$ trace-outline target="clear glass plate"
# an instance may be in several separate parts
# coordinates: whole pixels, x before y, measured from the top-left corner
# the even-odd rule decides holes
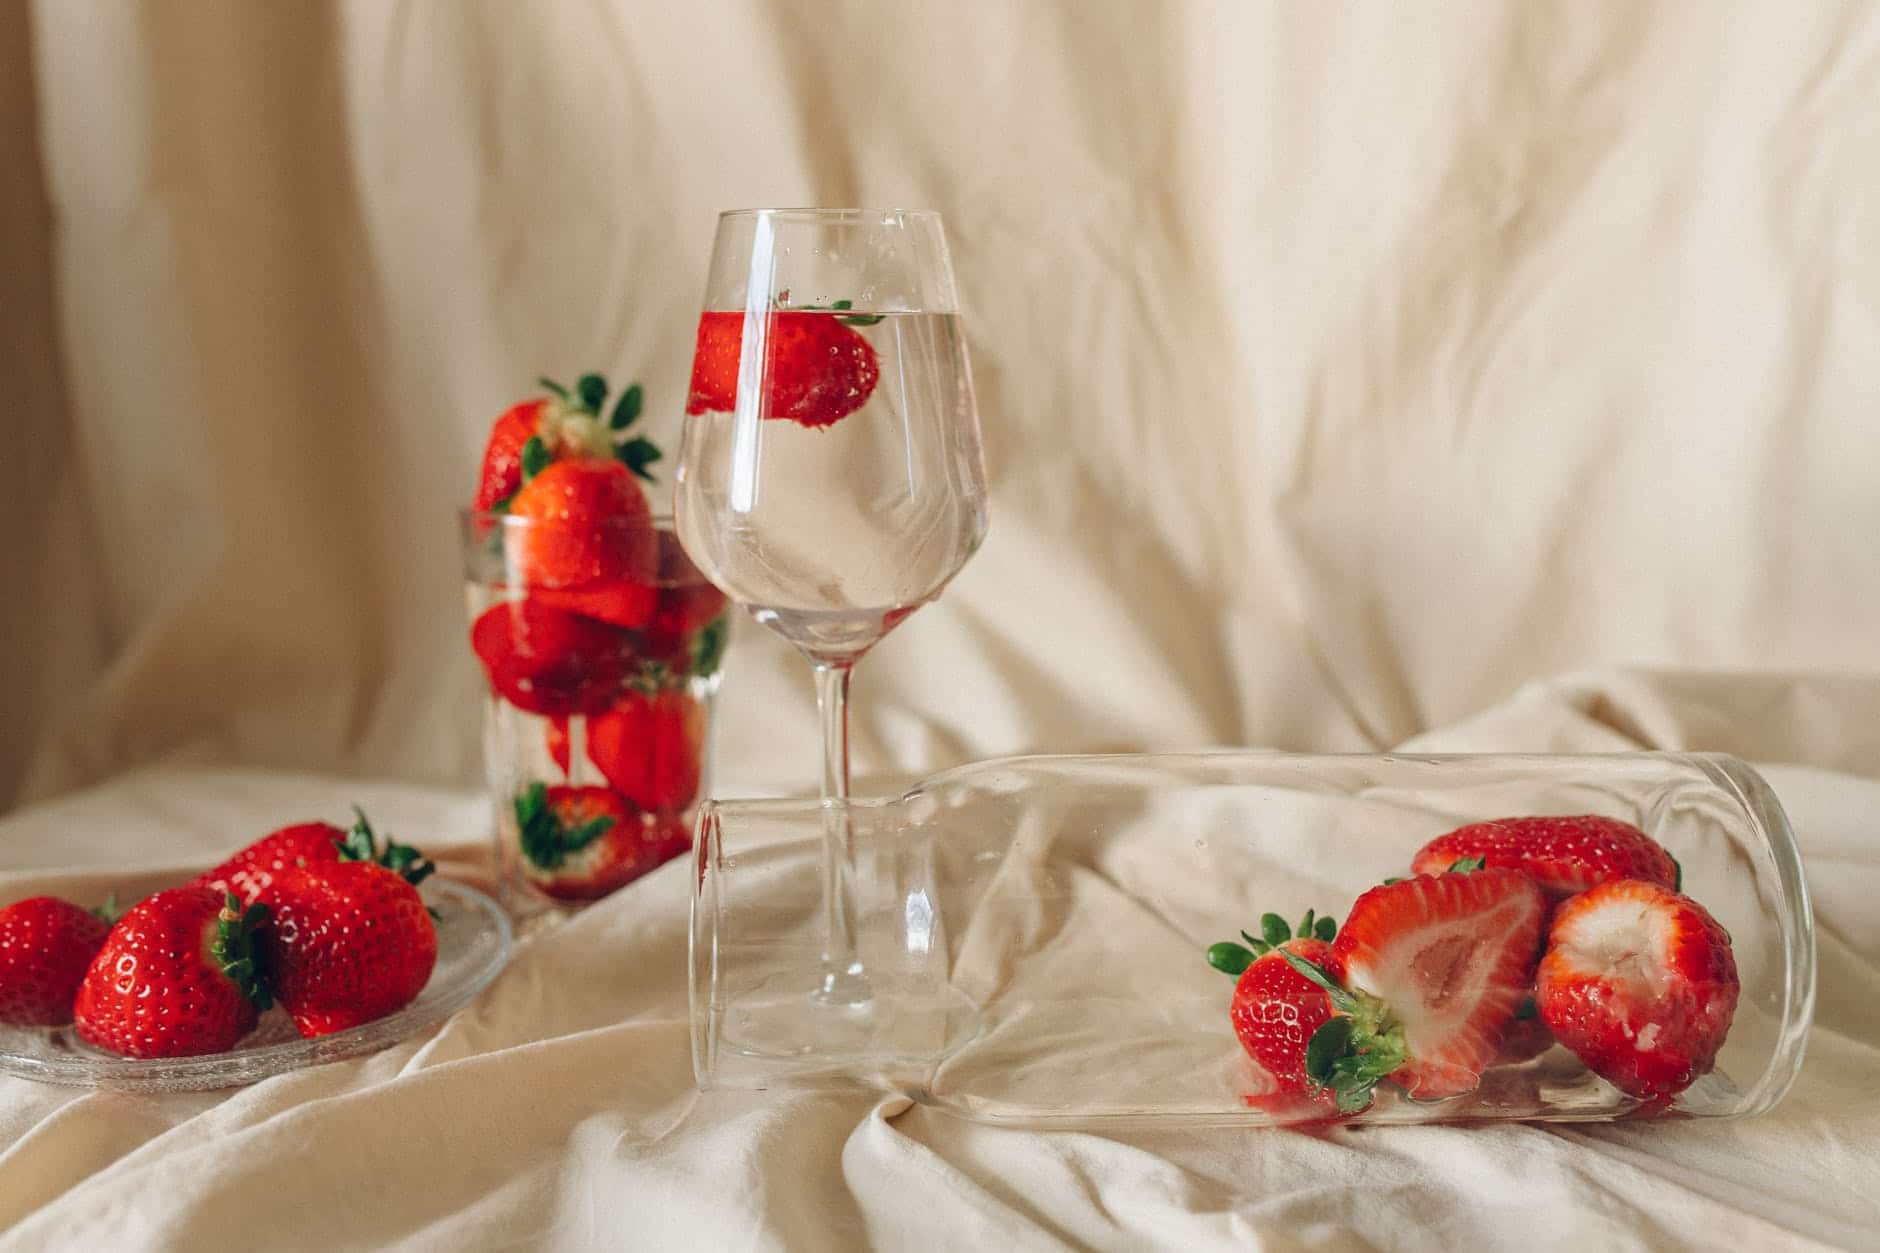
[[[422,885],[421,894],[437,913],[438,957],[431,979],[415,1001],[394,1014],[348,1030],[313,1039],[301,1039],[279,1006],[262,1014],[258,1026],[231,1051],[203,1056],[168,1059],[129,1059],[94,1049],[69,1028],[41,1029],[0,1026],[0,1072],[49,1083],[138,1092],[168,1092],[208,1090],[242,1085],[300,1068],[369,1054],[432,1028],[471,1001],[505,965],[512,947],[512,929],[502,910],[485,894],[461,883],[433,878]]]

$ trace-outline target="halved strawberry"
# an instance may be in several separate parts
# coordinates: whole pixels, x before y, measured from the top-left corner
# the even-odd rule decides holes
[[[1295,931],[1276,913],[1262,917],[1262,939],[1241,933],[1248,947],[1231,941],[1211,945],[1206,955],[1211,966],[1238,977],[1229,1014],[1244,1051],[1273,1081],[1269,1091],[1247,1097],[1248,1104],[1272,1113],[1325,1116],[1336,1108],[1332,1089],[1312,1083],[1306,1072],[1307,1044],[1319,1028],[1336,1013],[1329,991],[1291,966],[1285,953],[1312,963],[1336,980],[1339,971],[1329,942],[1337,930],[1331,918],[1316,918],[1310,910]]]
[[[1495,1058],[1503,1033],[1527,994],[1538,951],[1546,900],[1531,878],[1517,871],[1491,869],[1411,878],[1368,890],[1356,900],[1333,944],[1333,959],[1342,981],[1297,959],[1288,960],[1328,990],[1340,1015],[1323,1026],[1308,1046],[1308,1075],[1337,1091],[1341,1109],[1363,1108],[1376,1082],[1386,1077],[1416,1099],[1438,1099],[1469,1092]]]
[[[1413,874],[1439,874],[1460,859],[1479,858],[1489,868],[1517,869],[1529,873],[1550,897],[1559,900],[1613,878],[1643,879],[1675,889],[1679,880],[1676,862],[1659,844],[1629,822],[1596,815],[1512,817],[1470,824],[1433,839],[1417,852],[1411,863]]]
[[[879,380],[879,362],[874,348],[836,313],[780,310],[770,313],[765,320],[762,376],[766,390],[762,417],[787,420],[809,427],[825,427],[865,406]],[[687,414],[735,410],[746,317],[744,312],[707,311],[700,316]]]
[[[1628,1094],[1648,1100],[1673,1096],[1710,1071],[1729,1030],[1741,988],[1728,933],[1700,904],[1657,883],[1612,879],[1560,905],[1537,977],[1536,998],[1542,1018],[1555,1037],[1597,1074]]]
[[[603,710],[616,696],[629,661],[620,632],[601,623],[539,603],[533,598],[494,605],[476,619],[471,632],[473,649],[482,662],[494,694],[523,711],[551,717]]]

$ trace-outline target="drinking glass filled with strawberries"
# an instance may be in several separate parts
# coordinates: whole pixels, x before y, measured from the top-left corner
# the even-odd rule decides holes
[[[474,500],[462,518],[472,646],[487,681],[484,758],[497,805],[497,843],[505,893],[511,908],[588,902],[612,892],[691,848],[691,814],[706,785],[710,713],[728,633],[727,600],[689,562],[666,519],[655,515],[645,492],[659,450],[632,431],[644,404],[637,384],[612,397],[602,376],[587,373],[568,387],[544,378],[541,393],[499,416],[488,438]]]

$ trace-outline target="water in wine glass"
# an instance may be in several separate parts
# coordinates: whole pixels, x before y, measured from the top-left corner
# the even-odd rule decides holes
[[[729,311],[704,315],[731,323],[741,349],[734,404],[697,404],[688,422],[676,521],[689,552],[706,576],[768,626],[816,659],[852,661],[918,606],[935,597],[976,550],[985,533],[984,481],[970,373],[957,314],[848,310],[841,313],[785,311],[758,316]]]

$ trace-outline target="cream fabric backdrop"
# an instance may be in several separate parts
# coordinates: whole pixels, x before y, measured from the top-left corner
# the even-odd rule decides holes
[[[0,472],[7,606],[0,789],[39,798],[150,760],[233,761],[445,783],[475,778],[475,674],[463,640],[452,511],[468,494],[486,424],[537,375],[595,367],[648,384],[657,434],[672,445],[714,211],[759,203],[936,205],[952,229],[995,484],[990,542],[951,591],[868,659],[857,682],[857,769],[906,772],[1014,750],[1245,744],[1378,747],[1493,704],[1534,675],[1608,661],[1816,671],[1874,667],[1880,636],[1880,427],[1871,398],[1880,322],[1880,13],[1863,4],[1359,6],[1107,3],[480,3],[425,0],[279,4],[49,0],[4,8],[9,72],[4,314],[11,412]],[[721,749],[727,789],[808,788],[813,778],[812,702],[801,664],[753,627],[730,665]]]

